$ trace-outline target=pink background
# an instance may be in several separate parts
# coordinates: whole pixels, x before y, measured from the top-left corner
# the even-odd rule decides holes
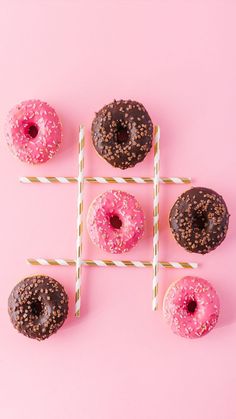
[[[22,175],[77,175],[76,142],[79,124],[84,122],[88,134],[86,148],[86,175],[125,175],[97,157],[89,141],[89,131],[94,112],[115,98],[132,98],[144,103],[154,121],[161,125],[161,176],[193,176],[194,185],[210,186],[224,196],[231,214],[236,210],[233,183],[235,172],[235,112],[236,96],[235,1],[194,1],[130,0],[124,1],[0,0],[0,131],[1,232],[0,349],[0,417],[6,419],[78,419],[156,419],[223,419],[235,419],[236,347],[235,218],[231,216],[228,237],[218,249],[206,256],[188,254],[176,244],[168,229],[168,213],[177,196],[188,188],[184,186],[161,186],[160,257],[165,260],[197,261],[201,265],[194,273],[212,281],[221,299],[221,316],[216,329],[203,339],[189,341],[175,336],[164,322],[161,310],[155,314],[151,310],[151,270],[84,268],[82,290],[82,315],[80,320],[74,319],[75,268],[27,267],[26,257],[75,257],[76,225],[76,185],[21,185],[17,178]],[[35,273],[48,274],[63,283],[70,297],[70,315],[63,328],[46,342],[39,343],[17,334],[10,324],[7,312],[7,298],[13,286],[23,277]],[[6,113],[16,102],[33,98],[47,100],[57,111],[64,126],[64,144],[51,162],[37,167],[27,166],[13,158],[5,143],[3,129]],[[122,186],[136,196],[142,204],[147,217],[145,238],[129,255],[131,259],[152,258],[152,186]],[[189,272],[160,270],[160,299],[170,283]],[[151,153],[143,163],[128,171],[126,175],[152,175],[152,157]],[[85,185],[85,212],[90,201],[108,186]],[[92,246],[84,232],[84,256],[102,258],[106,255]]]

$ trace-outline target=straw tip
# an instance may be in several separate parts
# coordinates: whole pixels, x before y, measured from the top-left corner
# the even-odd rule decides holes
[[[155,135],[160,132],[160,127],[157,123],[154,127],[154,133]]]

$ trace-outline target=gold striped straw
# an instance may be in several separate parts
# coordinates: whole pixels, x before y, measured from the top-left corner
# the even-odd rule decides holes
[[[152,261],[142,261],[120,260],[96,260],[86,259],[81,261],[81,265],[90,266],[105,267],[109,266],[110,267],[114,266],[115,267],[134,267],[141,268],[152,267],[153,265]],[[31,258],[26,260],[30,265],[53,266],[72,266],[76,265],[76,259],[65,259],[59,258],[55,259],[39,258]],[[194,262],[184,262],[162,261],[158,261],[159,265],[165,268],[183,269],[194,269],[198,267],[198,264]]]
[[[143,184],[148,183],[152,184],[153,182],[153,178],[147,177],[87,177],[84,179],[88,182],[93,183],[117,183],[121,184],[130,183],[134,183]],[[169,184],[184,184],[191,183],[191,178],[179,177],[163,177],[158,179],[160,183]]]
[[[77,212],[78,210],[77,217],[77,247],[76,270],[76,297],[75,308],[76,316],[78,317],[80,316],[81,296],[81,266],[82,246],[82,242],[83,220],[83,186],[84,178],[83,180],[84,172],[84,127],[80,126],[79,134],[78,155],[79,174],[78,175],[78,189]]]
[[[153,212],[153,272],[152,295],[152,309],[155,310],[157,309],[158,301],[158,264],[159,242],[159,182],[160,160],[160,144],[159,146],[160,138],[160,126],[155,127],[154,140],[154,174],[153,183],[154,189]]]
[[[153,178],[147,177],[85,177],[84,180],[90,183],[114,183],[123,184],[130,183],[147,184],[145,183],[152,184],[153,182]],[[31,183],[42,183],[46,184],[55,183],[60,183],[64,184],[73,183],[78,183],[78,177],[66,177],[58,176],[54,177],[50,176],[46,177],[39,177],[29,176],[27,177],[20,177],[20,182],[28,184]],[[191,183],[191,178],[187,177],[160,177],[158,182],[165,184],[187,184]]]

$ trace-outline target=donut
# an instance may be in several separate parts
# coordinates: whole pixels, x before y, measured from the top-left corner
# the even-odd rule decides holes
[[[92,242],[97,246],[109,253],[122,253],[127,252],[135,246],[144,233],[144,214],[142,209],[135,197],[125,192],[117,190],[110,190],[100,195],[94,200],[90,206],[87,217],[87,229]]]
[[[143,105],[135,101],[126,100],[115,101],[103,107],[96,115],[92,123],[92,140],[95,148],[99,155],[105,159],[109,163],[113,166],[121,169],[125,169],[133,167],[144,159],[150,150],[152,145],[153,125],[149,115]]]
[[[212,330],[216,324],[218,319],[220,306],[218,297],[215,290],[209,282],[201,278],[191,276],[187,276],[172,284],[166,292],[163,303],[163,311],[164,317],[174,333],[183,337],[190,338],[195,338],[203,336]]]
[[[49,337],[59,329],[63,325],[68,313],[68,298],[63,286],[54,279],[47,276],[39,275],[34,275],[36,276],[27,277],[17,284],[12,291],[8,300],[8,310],[11,321],[13,325],[19,332],[28,337],[41,341]]]
[[[33,164],[43,163],[52,158],[58,149],[62,139],[62,128],[58,117],[54,109],[45,102],[38,100],[27,100],[29,101],[24,101],[14,107],[8,114],[5,129],[6,140],[11,150],[21,161]]]
[[[210,189],[203,187],[195,187],[183,193],[177,200],[170,211],[169,220],[170,227],[174,237],[178,243],[188,251],[195,253],[205,254],[215,249],[225,239],[228,228],[229,218],[229,214],[224,200],[219,194]]]

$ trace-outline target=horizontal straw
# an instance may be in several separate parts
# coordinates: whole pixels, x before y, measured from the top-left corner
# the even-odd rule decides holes
[[[87,182],[94,183],[141,183],[139,184],[146,183],[153,183],[153,178],[147,177],[86,177],[85,179]],[[160,183],[171,184],[175,183],[173,184],[191,183],[191,178],[177,177],[163,177],[159,179]]]
[[[81,264],[87,266],[93,266],[104,267],[108,266],[123,267],[136,267],[141,268],[152,267],[153,263],[150,261],[140,261],[122,260],[124,261],[118,260],[98,260],[84,259],[86,260],[81,260]],[[31,265],[54,266],[73,266],[77,263],[75,259],[63,259],[59,258],[55,259],[37,258],[31,258],[26,260]],[[198,264],[194,262],[188,262],[158,261],[159,265],[165,268],[174,268],[179,269],[183,268],[190,269],[194,269],[198,267]]]
[[[140,184],[153,183],[153,178],[147,177],[85,177],[84,180],[90,183],[116,183],[120,184],[131,183],[136,183]],[[30,183],[42,183],[46,184],[55,183],[61,183],[65,184],[70,183],[77,183],[79,178],[75,177],[36,177],[30,176],[28,177],[20,177],[20,182],[29,184]],[[187,184],[191,183],[191,178],[187,177],[160,177],[159,182],[166,184]]]

